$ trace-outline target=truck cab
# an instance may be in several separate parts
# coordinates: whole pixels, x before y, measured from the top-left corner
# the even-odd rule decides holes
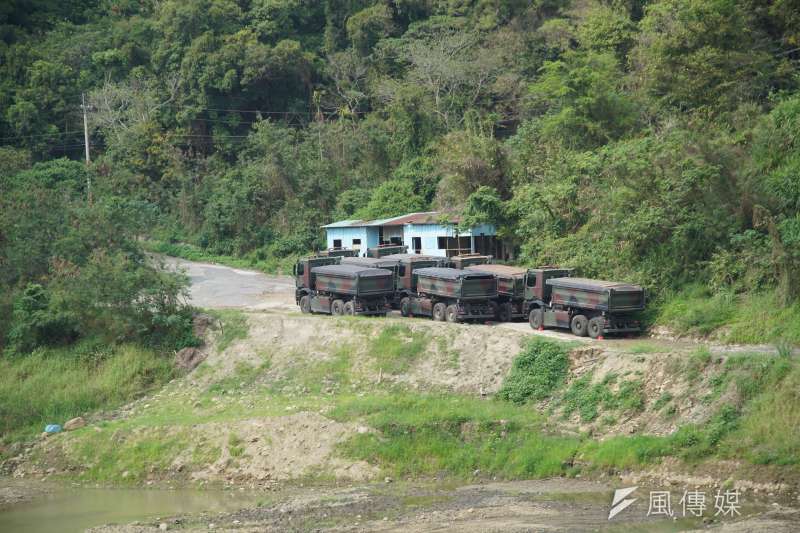
[[[306,290],[314,288],[312,268],[319,266],[331,265],[336,264],[340,264],[341,260],[341,256],[312,256],[300,260],[293,266],[293,273],[295,280],[296,290],[296,296],[299,302],[299,297],[297,293]]]
[[[545,266],[534,269],[528,269],[524,282],[524,300],[529,303],[536,302],[540,304],[550,300],[551,287],[546,283],[548,279],[568,277],[573,277],[574,273],[574,269],[568,269],[549,266]]]

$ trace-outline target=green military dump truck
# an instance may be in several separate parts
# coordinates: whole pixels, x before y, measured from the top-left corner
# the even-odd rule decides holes
[[[408,246],[402,245],[389,244],[387,245],[380,245],[376,247],[367,248],[366,257],[374,258],[378,258],[394,254],[405,254],[408,250]]]
[[[401,301],[401,313],[405,316],[419,315],[424,316],[431,316],[434,320],[454,322],[469,320],[481,320],[494,319],[496,314],[496,304],[493,300],[497,297],[497,280],[492,274],[441,267],[430,267],[416,270],[416,295],[404,297]]]
[[[470,254],[463,254],[450,257],[448,266],[458,269],[464,269],[469,266],[490,264],[493,256],[484,255],[476,253],[472,253]]]
[[[542,329],[546,327],[568,328],[577,336],[589,336],[597,339],[608,333],[639,332],[641,326],[635,314],[645,308],[645,292],[640,286],[623,283],[572,277],[573,271],[568,269],[541,268],[528,270],[525,279],[525,296],[524,309],[528,314],[530,326],[534,329]]]
[[[384,256],[382,259],[397,261],[396,292],[393,307],[402,309],[401,304],[404,297],[416,296],[417,286],[417,280],[416,273],[419,269],[433,267],[444,266],[446,259],[443,257],[401,253]]]
[[[525,279],[529,269],[518,267],[495,264],[476,264],[478,265],[467,266],[465,270],[493,274],[497,279],[497,287],[498,321],[510,321],[514,319],[527,318],[528,315],[525,308]]]
[[[397,259],[393,259],[386,257],[375,258],[369,257],[343,257],[341,263],[344,264],[349,264],[358,265],[364,267],[385,269],[391,271],[392,273],[393,290],[396,290],[397,285],[399,261]],[[391,298],[393,303],[394,297]]]
[[[332,248],[318,252],[318,256],[323,257],[354,257],[358,255],[357,250],[350,249],[344,248]]]
[[[304,259],[295,265],[296,293],[296,302],[303,313],[324,313],[336,315],[385,315],[389,310],[389,299],[393,296],[394,290],[393,273],[389,270],[372,268],[353,264],[339,264],[340,258],[317,258]]]

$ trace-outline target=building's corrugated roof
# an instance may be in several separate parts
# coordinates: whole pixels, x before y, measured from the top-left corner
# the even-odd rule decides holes
[[[418,276],[429,277],[433,277],[443,279],[450,279],[454,280],[464,278],[485,278],[493,275],[489,273],[467,271],[459,269],[440,267],[429,267],[416,270],[414,271]]]
[[[642,291],[641,286],[620,282],[615,282],[582,278],[566,277],[564,278],[552,278],[547,280],[546,283],[551,286],[569,288],[591,290],[596,290],[611,289],[620,291]]]
[[[443,224],[442,219],[446,219],[448,224],[458,224],[461,220],[461,216],[452,214],[444,215],[440,212],[433,211],[429,212],[419,212],[382,219],[368,220],[363,220],[359,219],[338,221],[322,226],[324,228],[359,227],[398,226],[409,224]]]

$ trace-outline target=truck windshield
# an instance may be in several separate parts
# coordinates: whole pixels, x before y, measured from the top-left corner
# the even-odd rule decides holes
[[[526,276],[526,283],[528,287],[536,287],[536,283],[537,277],[535,274],[529,273]]]
[[[295,266],[295,274],[296,276],[300,276],[304,274],[304,264],[302,263],[297,263]]]

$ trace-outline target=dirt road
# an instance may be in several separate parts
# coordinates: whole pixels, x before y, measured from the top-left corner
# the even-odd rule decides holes
[[[166,267],[174,271],[182,271],[190,278],[190,302],[198,307],[211,308],[235,308],[255,310],[273,307],[282,307],[293,305],[294,281],[290,276],[276,276],[254,271],[233,268],[215,264],[194,262],[170,257],[162,257]]]

